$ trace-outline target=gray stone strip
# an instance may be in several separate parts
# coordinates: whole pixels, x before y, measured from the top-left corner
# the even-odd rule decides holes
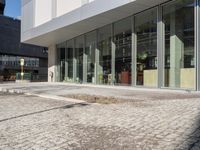
[[[187,93],[200,93],[200,91],[196,91],[191,89],[192,90],[188,89],[184,89],[172,88],[165,88],[149,87],[143,87],[137,86],[139,87],[131,86],[122,86],[118,85],[120,86],[108,85],[101,85],[85,83],[83,84],[71,83],[67,82],[65,83],[59,82],[55,82],[57,83],[46,83],[50,85],[52,84],[53,85],[64,85],[69,86],[86,87],[98,88],[113,89],[125,90],[142,91],[150,91],[155,92],[159,91],[166,92]]]
[[[19,94],[30,95],[39,97],[49,99],[51,99],[65,101],[76,103],[88,103],[82,100],[78,100],[70,98],[66,98],[61,96],[52,95],[48,94],[49,95],[45,94],[37,94],[29,92],[25,90],[15,89],[4,88],[0,87],[0,92],[7,93],[15,94]]]

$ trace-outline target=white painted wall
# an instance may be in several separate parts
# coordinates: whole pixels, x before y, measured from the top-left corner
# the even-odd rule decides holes
[[[57,12],[57,17],[58,17],[67,13],[80,7],[81,7],[82,3],[82,0],[57,0],[57,10],[56,8]]]
[[[58,43],[63,42],[63,39],[67,40],[100,27],[112,23],[121,19],[142,11],[149,8],[162,3],[169,0],[22,0],[22,2],[28,4],[29,2],[33,4],[33,10],[26,5],[22,5],[22,11],[24,12],[24,16],[22,19],[22,29],[29,29],[22,31],[21,41],[26,43],[35,44],[43,46],[47,46]],[[31,25],[33,21],[33,26]]]
[[[21,14],[22,14],[21,18],[22,22],[21,24],[22,28],[21,27],[21,32],[24,32],[34,27],[34,14],[33,16],[34,10],[34,4],[33,6],[34,2],[31,0],[23,0],[22,3],[22,9],[23,7]]]
[[[58,17],[70,12],[81,7],[81,6],[92,2],[96,0],[33,0],[32,0],[32,4],[35,1],[35,10],[32,12],[35,12],[34,25],[34,27],[36,27],[49,21],[52,19],[54,18],[52,17],[54,13],[53,11],[55,11],[56,17]],[[26,10],[25,10],[26,12],[28,11]]]
[[[52,0],[35,0],[35,19],[34,23],[35,21],[34,27],[38,26],[47,22],[51,20],[52,18],[52,13],[53,15],[52,8]]]

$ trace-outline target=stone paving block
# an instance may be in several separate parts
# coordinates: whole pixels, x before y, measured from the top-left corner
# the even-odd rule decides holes
[[[145,100],[145,102],[148,106],[138,107],[139,103],[137,103],[137,107],[133,103],[129,103],[105,105],[97,105],[93,104],[84,106],[68,107],[64,107],[72,104],[71,102],[48,99],[38,97],[19,94],[0,94],[0,150],[11,149],[50,149],[54,150],[59,149],[73,149],[110,149],[116,150],[125,149],[130,150],[134,149],[139,150],[155,150],[194,149],[198,149],[200,146],[200,103],[199,98],[175,99],[164,100],[160,99],[154,100]]]

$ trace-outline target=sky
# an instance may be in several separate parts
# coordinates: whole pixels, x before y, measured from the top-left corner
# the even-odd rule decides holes
[[[7,17],[8,16],[16,18],[20,16],[21,16],[21,9],[20,11],[21,4],[21,0],[6,0],[6,5],[4,13]]]

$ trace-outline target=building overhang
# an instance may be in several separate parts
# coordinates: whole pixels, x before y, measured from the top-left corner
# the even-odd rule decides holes
[[[57,17],[48,22],[37,27],[32,28],[22,33],[21,40],[26,43],[48,47],[48,46],[60,43],[72,38],[83,34],[87,32],[91,31],[108,24],[112,23],[121,19],[132,15],[153,7],[160,4],[165,2],[169,0],[116,0],[115,3],[111,0],[97,0],[89,4],[83,6],[64,15],[59,17]]]

